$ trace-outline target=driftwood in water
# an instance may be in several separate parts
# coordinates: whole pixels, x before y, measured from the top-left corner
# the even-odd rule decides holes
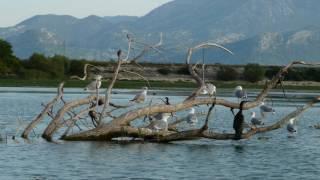
[[[228,108],[239,109],[239,103],[232,102],[227,100],[215,97],[199,97],[201,90],[205,85],[204,79],[200,77],[196,69],[198,66],[191,62],[191,57],[194,50],[198,50],[204,48],[216,47],[224,50],[232,54],[229,50],[217,44],[211,43],[204,43],[189,49],[186,64],[192,77],[197,83],[197,88],[184,100],[175,104],[150,104],[147,106],[129,110],[127,108],[133,106],[119,106],[111,103],[112,98],[111,94],[113,86],[116,82],[119,73],[127,71],[121,71],[122,66],[130,62],[128,53],[125,59],[121,59],[121,51],[118,55],[118,62],[115,67],[113,76],[107,89],[104,96],[90,96],[84,99],[77,100],[66,103],[57,113],[44,131],[42,137],[51,142],[53,136],[61,127],[67,128],[60,139],[67,140],[78,141],[82,140],[99,141],[110,141],[114,138],[125,137],[129,137],[134,139],[138,138],[145,141],[160,142],[180,141],[185,140],[204,138],[219,140],[223,140],[234,139],[234,133],[220,133],[209,130],[208,123],[211,119],[210,114],[214,106],[222,106]],[[148,128],[148,122],[140,127],[135,127],[131,125],[133,121],[159,113],[173,113],[185,110],[195,106],[212,104],[208,110],[206,119],[202,128],[196,129],[191,129],[183,131],[179,131],[174,127],[184,121],[178,118],[178,120],[169,124],[169,130],[164,130],[156,131]],[[295,65],[317,65],[315,64],[309,64],[302,61],[295,61],[282,68],[271,80],[267,82],[265,86],[253,101],[245,103],[243,109],[246,110],[256,107],[267,97],[268,93],[282,81],[284,76],[288,73],[288,69]],[[290,118],[296,117],[315,104],[319,102],[319,97],[315,99],[281,119],[272,125],[256,128],[252,128],[243,133],[242,138],[246,139],[258,133],[272,131],[281,127],[282,125],[287,123]],[[75,124],[81,116],[92,110],[98,110],[92,107],[92,102],[97,102],[101,100],[106,103],[98,104],[103,106],[100,112],[95,112],[99,115],[98,126],[92,126],[87,130],[69,135],[70,130]],[[76,108],[83,108],[77,113],[73,117],[68,120],[64,120],[65,114]],[[120,108],[126,112],[116,116],[111,113],[118,110]],[[162,38],[158,44],[144,48],[151,49],[156,48],[162,44]],[[132,38],[128,37],[129,53],[131,48]],[[102,121],[107,118],[112,119],[109,121]],[[134,62],[138,59],[133,58]],[[35,125],[28,125],[33,127]],[[70,123],[65,123],[67,121]]]
[[[58,100],[62,99],[63,95],[63,90],[64,82],[63,82],[59,85],[58,90],[58,92],[56,96],[49,102],[41,112],[40,114],[36,116],[34,120],[26,127],[21,136],[24,138],[28,138],[29,134],[37,124],[38,124],[42,121],[45,116]]]

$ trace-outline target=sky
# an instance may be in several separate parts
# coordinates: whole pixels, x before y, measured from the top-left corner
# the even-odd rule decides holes
[[[45,14],[71,15],[76,17],[81,18],[91,15],[104,16],[129,15],[134,16],[142,16],[146,14],[155,8],[172,0],[0,0],[0,27],[6,27],[15,25],[22,21],[35,15]]]

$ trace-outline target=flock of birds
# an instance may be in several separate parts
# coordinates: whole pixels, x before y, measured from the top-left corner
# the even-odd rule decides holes
[[[234,120],[233,127],[235,131],[235,139],[241,139],[243,128],[245,123],[244,121],[244,117],[242,113],[243,109],[243,105],[246,103],[248,98],[247,93],[241,86],[237,86],[234,91],[234,96],[240,101],[240,107],[238,113],[234,116]],[[168,131],[168,119],[173,115],[170,113],[160,113],[149,117],[151,129],[158,131],[163,130]],[[270,113],[274,114],[276,110],[262,102],[259,107],[261,116],[257,117],[255,112],[251,112],[251,128],[256,128],[259,126],[264,125],[263,119]],[[97,75],[92,82],[88,84],[85,88],[86,91],[94,92],[98,92],[98,91],[101,86],[102,75]],[[202,88],[200,92],[201,95],[208,95],[211,97],[216,97],[216,93],[217,87],[210,83],[206,83]],[[130,102],[137,103],[142,103],[146,100],[148,88],[147,87],[143,87],[141,92],[135,95],[133,99],[130,100]],[[192,107],[189,111],[185,119],[187,123],[193,126],[199,121],[196,115],[196,110]],[[295,118],[291,118],[287,126],[288,133],[296,133],[297,129],[295,125]],[[169,99],[170,98],[166,97],[164,102],[166,105],[170,105]]]

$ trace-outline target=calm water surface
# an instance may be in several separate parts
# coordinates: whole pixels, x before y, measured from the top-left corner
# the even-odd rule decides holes
[[[26,142],[19,138],[12,140],[10,136],[21,133],[21,129],[42,109],[41,103],[45,103],[53,97],[55,89],[37,88],[0,88],[0,124],[1,134],[4,139],[0,146],[0,179],[182,179],[305,179],[319,179],[320,173],[320,130],[308,127],[320,122],[320,110],[318,106],[309,110],[303,115],[299,117],[298,128],[298,134],[293,138],[289,138],[285,128],[255,136],[248,140],[234,141],[226,141],[200,140],[166,144],[146,143],[118,143],[96,142],[70,142],[48,143],[35,136],[30,142]],[[278,110],[276,114],[268,116],[265,121],[268,125],[293,110],[307,99],[319,93],[293,93],[288,95],[299,99],[281,100],[277,98],[282,93],[274,93],[271,101],[267,102]],[[213,113],[210,126],[217,131],[223,131],[232,132],[232,116],[229,110],[219,107]],[[155,102],[158,98],[168,95],[173,102],[181,101],[186,93],[182,91],[171,92],[161,91],[151,97]],[[118,90],[114,96],[116,103],[125,103],[134,95],[128,90]],[[87,96],[79,89],[66,89],[66,101],[73,99]],[[48,122],[44,122],[35,130],[35,134],[40,134]],[[198,107],[196,111],[205,111],[208,107]],[[219,94],[220,96],[228,97],[230,93]],[[248,121],[250,115],[250,111],[245,112]],[[182,115],[188,112],[184,111],[177,115]],[[229,98],[229,100],[238,101],[235,99]],[[4,137],[8,136],[7,143]],[[204,122],[200,121],[198,127]],[[256,96],[252,92],[251,97]],[[186,124],[180,128],[186,128]],[[257,108],[253,109],[258,112]]]

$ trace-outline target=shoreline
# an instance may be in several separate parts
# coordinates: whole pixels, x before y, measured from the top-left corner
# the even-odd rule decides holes
[[[0,87],[20,87],[51,88],[56,88],[60,82],[64,80],[28,80],[6,79],[0,79]],[[187,88],[192,89],[196,87],[196,83],[192,81],[183,81],[179,80],[175,81],[171,80],[167,81],[156,81],[152,80],[149,81],[151,88],[157,88],[161,90],[172,89],[176,89]],[[213,81],[216,87],[220,89],[230,89],[240,85],[247,89],[262,89],[264,85],[265,81],[262,81],[258,83],[251,83],[244,81]],[[296,90],[320,90],[320,82],[302,81],[284,81],[283,84],[285,89]],[[146,81],[136,80],[118,80],[113,88],[118,89],[139,89],[144,86],[149,86]],[[69,80],[65,80],[65,88],[81,88],[86,86],[90,81]],[[108,81],[103,81],[102,88],[107,88]]]

